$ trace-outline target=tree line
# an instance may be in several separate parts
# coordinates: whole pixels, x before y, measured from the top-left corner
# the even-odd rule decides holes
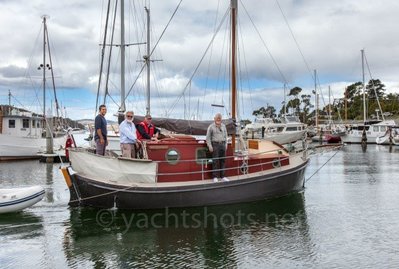
[[[332,100],[331,104],[325,104],[321,105],[319,100],[319,110],[318,108],[319,121],[327,120],[331,114],[331,119],[335,122],[344,121],[363,120],[363,82],[356,82],[346,87],[341,98]],[[315,122],[315,93],[313,90],[313,95],[307,94],[301,94],[303,88],[297,87],[293,87],[286,96],[291,97],[285,105],[282,101],[282,106],[277,116],[276,110],[273,106],[267,105],[258,109],[253,111],[252,115],[257,116],[273,118],[281,117],[285,114],[297,115],[302,122],[312,126]],[[394,116],[399,114],[399,93],[390,93],[386,94],[386,86],[378,79],[370,79],[367,84],[364,93],[366,102],[366,114],[368,119],[381,118],[381,113]]]

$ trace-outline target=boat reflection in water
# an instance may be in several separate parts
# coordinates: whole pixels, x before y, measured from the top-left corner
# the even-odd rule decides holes
[[[137,210],[133,211],[83,208],[70,208],[70,220],[66,221],[63,247],[68,265],[93,266],[139,267],[143,266],[158,267],[166,265],[173,267],[216,267],[221,266],[234,267],[265,259],[269,263],[283,255],[295,255],[306,258],[311,257],[312,245],[309,235],[303,193],[297,193],[282,198],[265,201],[219,206],[201,207],[182,209],[177,208],[160,210]],[[261,258],[254,259],[250,256],[256,256]]]
[[[0,237],[6,237],[12,235],[18,235],[19,240],[24,238],[28,239],[37,236],[43,235],[43,221],[42,217],[30,212],[22,211],[20,212],[15,212],[3,214],[0,220]],[[6,249],[6,245],[2,245],[2,249]],[[5,244],[5,241],[2,241],[2,244]]]

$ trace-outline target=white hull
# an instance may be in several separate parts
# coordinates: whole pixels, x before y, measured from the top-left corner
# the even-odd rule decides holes
[[[34,157],[38,157],[38,154],[42,153],[46,151],[46,138],[40,138],[20,137],[3,134],[0,134],[0,159],[13,159]],[[65,146],[65,137],[59,137],[53,139],[54,150],[60,149],[61,147]]]
[[[306,132],[307,131],[290,131],[292,132],[279,133],[273,134],[269,134],[265,135],[264,139],[269,141],[273,141],[283,145],[284,144],[293,143],[303,138]]]
[[[41,201],[44,196],[45,192],[44,188],[40,186],[32,186],[32,187],[0,189],[0,213],[7,213],[20,211],[35,204],[40,201]]]
[[[353,131],[351,131],[351,132],[341,137],[343,143],[349,143],[358,144],[362,143],[362,135],[363,131],[357,130]],[[376,144],[377,142],[377,138],[384,136],[385,132],[378,133],[370,132],[368,132],[370,131],[366,132],[367,138],[367,144]],[[381,144],[389,145],[389,139],[387,139],[382,143],[378,143]]]
[[[389,145],[390,142],[389,139],[381,139],[382,137],[387,136],[388,132],[388,128],[391,128],[396,126],[395,122],[391,120],[386,120],[388,121],[383,121],[376,124],[368,125],[366,130],[367,144],[377,144],[375,143]],[[349,130],[346,134],[341,137],[343,143],[362,143],[363,132],[363,128],[359,128],[357,129],[353,129]]]
[[[293,143],[299,140],[302,140],[306,132],[305,130],[301,131],[291,131],[287,132],[271,133],[266,133],[262,139],[262,137],[260,133],[254,133],[253,139],[260,139],[269,141],[273,141],[282,145],[290,143]],[[248,135],[247,138],[252,139],[252,135]]]

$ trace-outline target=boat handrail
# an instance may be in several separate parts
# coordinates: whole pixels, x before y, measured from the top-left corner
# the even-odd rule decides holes
[[[202,169],[197,171],[187,172],[189,171],[179,172],[161,173],[157,173],[157,176],[173,176],[186,175],[201,174],[201,177],[204,181],[204,175],[207,173],[211,173],[214,171],[221,171],[221,169],[213,169],[207,170],[203,169],[209,164],[202,164]],[[266,160],[268,161],[252,164],[246,164],[247,168],[247,169],[255,167],[263,166],[268,164],[272,164],[274,168],[280,168],[281,170],[281,162],[285,160],[289,159],[289,156],[286,156],[282,158],[275,158],[272,160]],[[237,163],[237,166],[234,166],[226,167],[222,170],[226,171],[239,169],[242,167],[242,163]],[[269,170],[271,169],[261,169],[261,171]],[[278,165],[275,164],[278,163]],[[245,174],[247,173],[242,173]]]
[[[274,149],[272,150],[253,153],[243,152],[232,155],[233,156],[220,157],[220,159],[226,159],[224,160],[238,158],[249,159],[254,157],[263,155],[267,154],[272,155],[272,154],[283,155],[283,153],[289,153],[283,148],[277,148],[279,149]],[[210,158],[204,157],[206,158],[189,159],[179,160],[179,162],[197,162],[200,160],[211,160],[215,158],[211,157],[208,157]],[[170,161],[166,160],[153,160],[149,159],[147,160],[155,162],[159,164],[166,163],[170,163]],[[78,148],[70,148],[69,150],[85,152],[87,152],[87,149],[86,148],[82,148],[76,147]],[[115,158],[117,157],[111,156],[102,156],[100,157],[109,158]],[[95,155],[95,153],[88,152],[89,154],[91,154]]]

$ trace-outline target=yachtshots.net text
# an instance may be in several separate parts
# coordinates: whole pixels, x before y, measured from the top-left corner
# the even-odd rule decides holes
[[[306,217],[303,210],[293,213],[280,213],[266,212],[262,213],[256,212],[250,212],[238,210],[234,212],[216,213],[209,211],[207,207],[204,207],[199,210],[193,212],[188,210],[171,211],[168,207],[161,211],[148,213],[144,212],[121,212],[111,209],[101,209],[96,214],[96,222],[100,227],[111,230],[115,228],[123,232],[128,232],[129,230],[155,228],[221,228],[227,228],[248,225],[252,225],[257,223],[277,228],[288,227],[293,228],[297,228],[303,224]]]

